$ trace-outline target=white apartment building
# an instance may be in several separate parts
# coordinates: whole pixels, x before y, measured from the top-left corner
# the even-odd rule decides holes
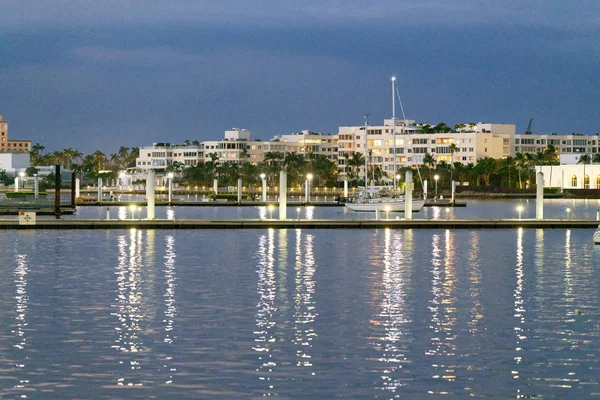
[[[210,161],[215,156],[222,162],[249,162],[256,164],[264,161],[265,154],[269,152],[279,152],[283,154],[294,152],[308,156],[320,154],[335,162],[337,158],[337,134],[323,134],[305,130],[300,133],[276,136],[269,141],[251,140],[251,132],[246,129],[233,128],[225,132],[223,140],[211,140],[202,142],[199,146],[189,145],[177,145],[169,143],[155,143],[150,147],[140,147],[139,156],[136,160],[136,167],[142,169],[163,169],[176,162],[191,166]]]
[[[187,166],[196,166],[198,162],[203,160],[204,154],[203,145],[185,145],[166,143],[155,143],[150,147],[139,147],[139,155],[136,159],[136,168],[145,170],[150,169],[162,169],[167,167],[175,162],[181,163]]]
[[[539,151],[543,152],[548,145],[552,144],[557,149],[557,153],[562,155],[571,154],[573,155],[588,154],[592,155],[600,152],[600,135],[590,135],[576,134],[560,135],[553,133],[548,134],[519,134],[515,135],[515,153],[529,153],[534,154]]]
[[[408,165],[422,165],[426,154],[432,155],[436,162],[447,162],[475,163],[478,159],[487,157],[494,158],[503,158],[513,155],[515,130],[515,124],[491,124],[481,123],[469,126],[460,132],[452,133],[414,133],[420,128],[411,120],[396,120],[396,137],[395,144],[396,164],[398,168]],[[348,162],[352,157],[353,152],[359,153],[363,155],[367,154],[369,165],[380,167],[383,173],[387,174],[388,180],[392,180],[394,169],[394,127],[392,119],[386,119],[382,126],[368,126],[366,139],[364,134],[365,126],[340,127],[338,137],[338,165],[342,176],[349,172]],[[452,159],[450,144],[455,144],[456,148]],[[359,168],[359,174],[364,173],[364,167]]]
[[[293,144],[297,153],[309,158],[319,155],[324,155],[328,160],[337,161],[338,147],[338,134],[326,134],[315,132],[308,130],[302,130],[301,132],[297,133],[279,135],[274,137],[271,141],[273,143],[277,142]]]

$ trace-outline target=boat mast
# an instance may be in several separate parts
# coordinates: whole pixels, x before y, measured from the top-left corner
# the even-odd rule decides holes
[[[397,167],[396,144],[396,128],[395,105],[395,84],[396,78],[392,76],[392,105],[393,135],[393,155],[394,159],[393,176],[393,185],[394,195],[398,194],[397,193]]]
[[[364,143],[365,153],[364,157],[365,161],[364,186],[365,184],[365,196],[368,197],[367,183],[368,177],[368,143],[367,139],[368,125],[368,118],[369,114],[364,115],[365,122],[365,126],[364,128],[365,138]]]

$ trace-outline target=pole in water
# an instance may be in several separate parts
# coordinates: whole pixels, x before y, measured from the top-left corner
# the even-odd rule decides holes
[[[110,209],[111,208],[107,207],[106,212],[106,219],[109,220],[110,220]]]

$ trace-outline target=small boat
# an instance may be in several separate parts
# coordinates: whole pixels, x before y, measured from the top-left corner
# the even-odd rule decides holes
[[[593,240],[595,244],[600,244],[600,224],[594,233],[593,236]]]
[[[406,201],[404,197],[399,197],[397,198],[372,198],[358,199],[354,201],[345,203],[345,207],[353,211],[362,212],[373,212],[377,211],[388,212],[405,212],[406,206]],[[412,200],[412,211],[416,212],[421,210],[425,204],[424,200]]]

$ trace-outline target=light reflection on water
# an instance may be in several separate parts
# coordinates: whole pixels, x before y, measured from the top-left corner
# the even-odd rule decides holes
[[[600,358],[600,311],[599,286],[600,246],[594,246],[587,230],[336,230],[162,231],[135,230],[99,231],[0,231],[0,242],[14,244],[0,249],[0,397],[73,398],[92,392],[96,398],[246,398],[272,396],[287,398],[422,398],[432,394],[451,397],[586,398],[598,393]]]

